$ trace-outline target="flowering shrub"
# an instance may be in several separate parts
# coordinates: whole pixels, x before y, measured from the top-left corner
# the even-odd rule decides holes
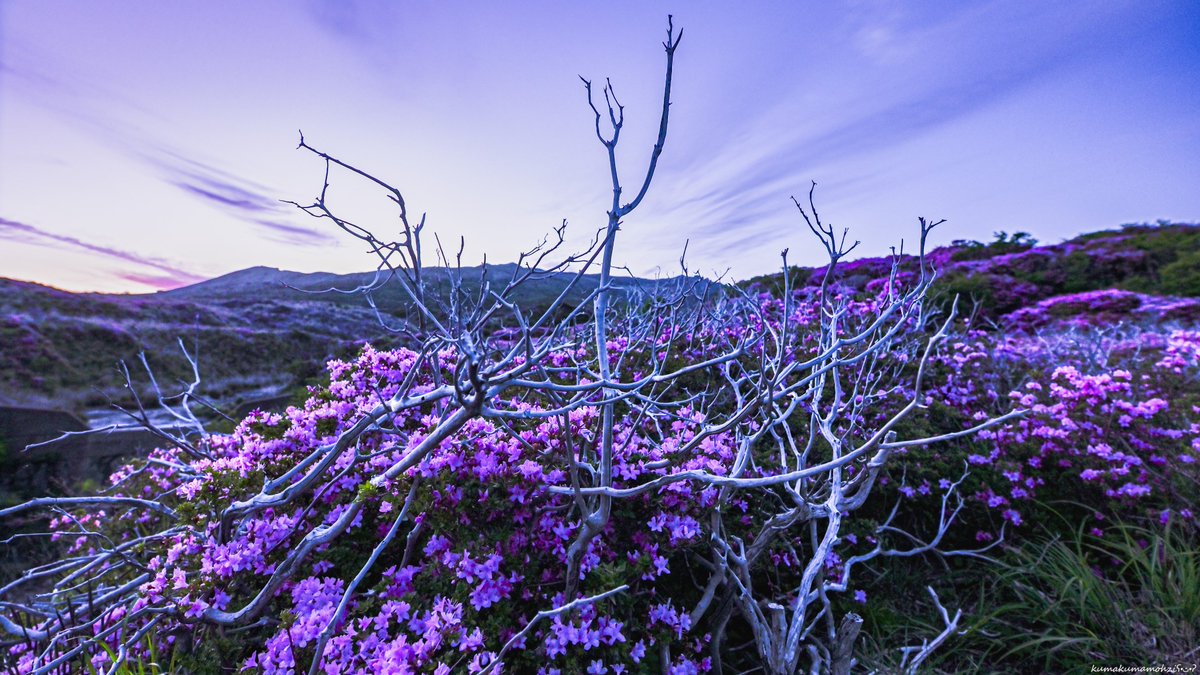
[[[114,504],[101,510],[65,510],[51,523],[70,555],[93,557],[99,570],[128,541],[138,566],[120,577],[137,589],[136,600],[106,610],[89,630],[107,650],[67,640],[49,657],[30,640],[12,646],[11,657],[21,673],[79,662],[103,669],[120,649],[144,652],[140,635],[153,631],[168,650],[186,633],[197,650],[257,672],[283,673],[314,666],[324,672],[480,672],[502,666],[520,672],[652,672],[665,662],[673,672],[706,672],[713,657],[714,617],[693,609],[705,600],[694,568],[720,537],[759,541],[777,518],[774,488],[729,493],[720,478],[769,479],[785,470],[763,445],[746,457],[737,449],[763,427],[755,418],[727,423],[739,403],[730,395],[707,406],[683,404],[666,416],[639,415],[633,406],[613,421],[612,490],[637,493],[613,504],[611,517],[580,557],[575,596],[565,596],[572,544],[581,532],[571,459],[595,450],[603,432],[602,406],[587,403],[564,411],[516,394],[495,399],[496,416],[470,419],[401,471],[393,471],[444,424],[449,412],[436,399],[374,418],[379,402],[437,394],[462,366],[462,355],[450,347],[434,353],[365,348],[355,360],[329,362],[329,385],[312,388],[305,404],[280,413],[252,413],[230,434],[207,437],[195,457],[181,448],[159,450],[112,476]],[[936,511],[956,489],[967,495],[966,518],[980,527],[955,536],[980,544],[1021,536],[1030,507],[1040,500],[1070,499],[1087,506],[1099,536],[1107,519],[1134,516],[1152,522],[1194,523],[1193,491],[1200,448],[1196,382],[1200,373],[1200,331],[1145,328],[1112,333],[1000,334],[968,329],[929,356],[932,385],[926,392],[902,375],[889,387],[860,390],[845,418],[847,438],[862,443],[915,395],[928,411],[896,427],[910,437],[934,437],[968,428],[1015,405],[1030,416],[922,450],[896,443],[905,470],[888,470],[878,481],[909,510]],[[822,352],[823,301],[808,287],[785,299],[763,293],[744,311],[676,333],[668,323],[636,342],[622,336],[607,345],[635,379],[659,368],[709,361],[734,344],[743,347],[734,363],[762,358],[775,347],[751,336],[794,331],[786,362],[805,363]],[[851,573],[885,548],[892,524],[875,525],[848,525],[824,554],[819,568],[831,591],[847,591],[855,604],[870,601]],[[328,462],[327,477],[304,492],[305,498],[260,509],[233,522],[224,515],[274,481],[298,482],[297,468],[314,461]],[[782,589],[805,575],[805,535],[797,533],[768,541],[754,569],[773,569]],[[836,299],[851,335],[889,308],[886,296]],[[219,639],[207,622],[259,602],[265,617],[235,640]],[[553,351],[545,362],[563,386],[587,375],[571,366],[594,356],[576,344]],[[911,373],[922,362],[915,342],[896,342],[876,372]],[[292,555],[315,532],[343,521],[346,529],[299,562]],[[601,595],[604,602],[584,602],[535,622],[540,612]],[[845,465],[851,479],[871,466],[861,461]],[[947,533],[939,520],[927,534],[936,543]],[[347,446],[338,441],[356,427],[364,430]],[[963,486],[958,468],[964,459],[972,471]],[[52,632],[57,618],[28,630]],[[290,574],[264,595],[282,568]],[[138,509],[137,499],[164,507]]]
[[[1074,518],[1088,518],[1091,535],[1104,535],[1106,522],[1116,520],[1193,527],[1196,519],[1195,486],[1200,479],[1200,389],[1200,330],[1193,328],[1162,331],[1151,323],[1120,330],[1082,329],[1077,321],[1067,325],[1055,324],[1029,334],[967,330],[934,359],[943,379],[925,398],[936,418],[925,420],[946,428],[966,425],[1014,405],[1030,412],[1025,418],[982,432],[954,447],[937,446],[905,462],[906,484],[895,489],[915,513],[932,507],[929,487],[946,480],[953,459],[969,463],[971,472],[965,486],[973,498],[964,519],[974,524],[958,532],[982,542],[997,540],[1004,524],[1009,540],[1020,540],[1039,504],[1050,505]],[[1105,323],[1104,315],[1084,312],[1076,317]]]
[[[1199,473],[1195,465],[1200,453],[1196,421],[1198,399],[1195,384],[1198,363],[1193,349],[1200,332],[1188,330],[1165,335],[1152,331],[1138,333],[1126,354],[1107,367],[1082,369],[1074,365],[1059,365],[1039,381],[1032,381],[1008,396],[1034,413],[1012,427],[986,433],[1001,455],[996,458],[1016,485],[1003,497],[1015,503],[1029,498],[1048,481],[1058,482],[1052,493],[1058,498],[1078,497],[1085,503],[1106,505],[1097,508],[1098,515],[1152,516],[1165,522],[1173,516],[1188,521],[1194,520],[1192,495]],[[1026,474],[1041,475],[1030,482]]]
[[[560,415],[517,397],[495,403],[509,415],[499,420],[473,418],[404,471],[387,474],[445,422],[435,406],[400,410],[339,451],[337,441],[384,401],[428,394],[459,365],[459,354],[447,349],[430,358],[409,350],[377,351],[367,346],[355,361],[329,363],[330,385],[313,388],[306,403],[281,414],[253,412],[229,435],[207,437],[197,460],[177,449],[155,451],[147,462],[126,466],[112,477],[113,498],[150,499],[171,511],[124,509],[69,512],[52,522],[73,553],[104,556],[97,540],[138,543],[137,599],[106,614],[93,631],[111,651],[90,649],[86,661],[102,669],[133,632],[156,627],[169,648],[179,630],[193,631],[204,645],[203,621],[255,600],[260,585],[276,575],[307,532],[329,526],[354,512],[337,544],[322,544],[265,600],[277,620],[263,623],[245,641],[240,663],[255,672],[285,673],[314,662],[325,672],[446,672],[458,666],[475,673],[498,661],[504,645],[512,643],[507,668],[542,672],[639,672],[645,661],[668,664],[670,672],[705,672],[711,635],[683,607],[696,601],[687,570],[710,538],[721,487],[673,481],[618,505],[601,535],[589,541],[578,572],[583,594],[622,584],[629,590],[603,612],[591,604],[520,633],[541,608],[562,606],[568,550],[579,528],[568,462],[599,442],[599,408],[585,405]],[[711,432],[705,414],[684,405],[665,419],[629,414],[616,420],[612,487],[618,490],[687,474],[727,477],[738,455],[734,430]],[[726,321],[683,337],[678,357],[657,350],[670,340],[664,333],[641,354],[623,340],[609,345],[611,353],[648,369],[650,359],[702,360],[733,340],[789,323],[811,337],[820,323],[819,304],[789,304],[765,295],[745,327]],[[262,509],[231,527],[220,514],[278,477],[291,475],[314,453],[327,453],[330,478],[295,503]],[[771,514],[759,502],[767,492],[728,500],[736,518],[728,525],[751,536],[756,522]],[[12,650],[22,673],[55,663],[23,642]],[[876,300],[845,304],[849,316],[866,321],[882,307]],[[405,543],[387,551],[372,571],[363,563],[393,541],[402,523],[409,527]],[[554,352],[547,363],[558,369],[587,356],[584,349]],[[802,564],[786,546],[772,549],[771,561],[786,568]],[[790,359],[812,358],[820,348],[816,340],[800,340]],[[767,465],[740,470],[746,478],[778,474]],[[899,364],[910,359],[906,351],[895,352]],[[750,359],[763,352],[760,344],[747,352]],[[141,534],[156,527],[160,533],[147,540]]]
[[[1193,323],[1200,319],[1200,301],[1183,298],[1167,298],[1113,289],[1107,289],[1052,297],[1010,313],[1004,317],[1005,323],[1013,329],[1027,331],[1053,324],[1064,326],[1088,327],[1124,321],[1145,322],[1173,322],[1184,321]]]
[[[1062,485],[1096,491],[1119,504],[1168,504],[1163,519],[1174,518],[1199,434],[1180,407],[1196,370],[1197,338],[1186,330],[1160,337],[1153,367],[1113,371],[1046,361],[1028,337],[953,331],[955,315],[935,318],[925,301],[939,260],[1007,281],[1010,302],[1042,292],[1026,273],[1046,270],[1047,251],[1017,241],[1014,253],[955,262],[952,255],[925,256],[931,224],[922,219],[917,256],[838,266],[854,246],[818,218],[812,198],[796,207],[829,256],[829,267],[804,286],[760,294],[686,278],[652,293],[614,292],[612,254],[617,231],[647,193],[666,135],[677,34],[668,22],[665,91],[659,133],[640,192],[625,203],[615,152],[625,113],[608,83],[601,98],[584,82],[612,179],[613,208],[591,248],[553,262],[547,257],[565,242],[562,230],[519,258],[504,280],[482,274],[473,286],[455,268],[423,265],[420,237],[400,190],[299,140],[325,166],[325,184],[314,203],[297,207],[363,240],[379,257],[381,274],[359,290],[369,295],[391,280],[408,296],[409,308],[392,327],[410,346],[328,363],[329,381],[283,414],[252,412],[230,434],[208,435],[190,412],[191,388],[170,411],[189,433],[159,429],[165,446],[118,471],[102,496],[37,500],[0,511],[0,516],[48,506],[65,555],[0,588],[0,628],[14,636],[6,655],[16,672],[111,671],[154,652],[181,654],[193,671],[224,662],[262,673],[700,673],[734,663],[771,673],[850,672],[863,619],[851,609],[871,602],[856,573],[885,558],[944,552],[953,521],[973,503],[1020,528],[1020,502]],[[336,215],[326,196],[333,171],[346,171],[382,189],[399,210],[400,240],[388,242]],[[570,281],[547,308],[521,308],[519,290],[531,278],[558,274]],[[913,670],[958,629],[961,610],[951,614],[929,588],[946,628],[903,654]],[[937,500],[910,528],[870,497],[878,484],[909,506]],[[963,555],[992,550],[1001,533],[981,529]],[[1101,293],[1097,298],[1129,311],[1130,297]],[[996,368],[1031,356],[1016,373]],[[572,292],[585,292],[585,303],[567,305]],[[584,281],[598,267],[594,290]]]

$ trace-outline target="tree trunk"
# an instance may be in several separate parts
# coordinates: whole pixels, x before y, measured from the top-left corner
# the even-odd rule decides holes
[[[837,633],[837,639],[833,649],[830,669],[831,675],[849,675],[852,667],[856,662],[853,656],[855,643],[860,632],[863,620],[860,616],[854,613],[847,613],[843,618]]]

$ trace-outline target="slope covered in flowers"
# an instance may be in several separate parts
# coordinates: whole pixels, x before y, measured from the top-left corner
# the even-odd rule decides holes
[[[62,650],[53,669],[105,668],[129,636],[145,630],[159,652],[175,652],[192,671],[437,673],[468,672],[607,673],[701,673],[749,635],[737,624],[716,626],[693,610],[707,594],[702,582],[722,484],[673,479],[688,472],[725,477],[736,455],[733,431],[705,434],[706,414],[683,405],[667,420],[626,411],[616,420],[612,486],[618,490],[665,478],[657,488],[614,503],[611,519],[582,555],[576,596],[566,596],[569,548],[580,526],[571,491],[582,447],[599,442],[599,407],[585,405],[563,416],[519,397],[499,400],[505,416],[472,419],[417,463],[377,481],[446,421],[437,406],[411,407],[370,428],[350,448],[337,446],[338,437],[403,388],[413,396],[435,391],[455,371],[458,354],[366,349],[353,359],[328,363],[329,384],[310,388],[307,400],[281,414],[254,412],[231,433],[207,438],[204,459],[166,448],[112,476],[117,496],[156,500],[171,507],[177,520],[147,510],[64,511],[54,520],[67,555],[95,551],[98,537],[120,545],[156,528],[162,534],[130,551],[144,573],[126,580],[140,590],[138,602],[111,610],[93,632],[110,649]],[[934,516],[954,493],[965,497],[940,549],[1022,544],[1043,506],[1052,504],[1102,538],[1117,519],[1195,532],[1200,452],[1200,335],[1195,302],[1115,289],[1025,298],[1020,309],[961,320],[929,360],[928,387],[919,393],[911,386],[920,334],[880,358],[897,377],[886,386],[859,391],[862,430],[886,419],[915,395],[923,407],[898,430],[904,438],[954,433],[1018,407],[1026,416],[967,438],[902,451],[880,480],[880,489],[821,562],[823,575],[844,585],[843,607],[875,603],[878,590],[850,563],[883,543],[904,540],[892,526],[898,513],[910,532],[928,539],[937,532]],[[720,323],[695,328],[706,337],[662,328],[648,348],[614,340],[608,347],[636,379],[658,359],[700,363],[715,350],[765,332],[790,330],[799,336],[792,362],[811,357],[820,316],[810,288],[800,288],[789,305],[767,289],[754,298],[761,321]],[[332,476],[298,500],[261,510],[232,528],[219,514],[285,475],[320,448],[328,448]],[[870,320],[889,281],[863,264],[844,273],[842,293],[849,322]],[[783,586],[803,572],[807,531],[797,531],[768,546],[759,567],[764,583]],[[781,494],[767,488],[732,501],[734,527],[750,548],[771,517]],[[308,530],[330,526],[349,512],[354,515],[343,535],[316,548],[280,586],[261,594]],[[234,632],[210,626],[203,620],[265,602],[264,618]],[[7,657],[19,673],[47,667],[30,640],[12,644]],[[569,386],[587,349],[556,351],[550,365]],[[625,591],[537,621],[538,612],[616,588]],[[1027,251],[987,262],[988,275],[1046,254]],[[770,447],[762,447],[742,476],[771,476]],[[721,391],[721,381],[688,382],[694,392]]]
[[[170,468],[152,467],[136,481],[147,495],[171,494],[185,522],[146,563],[152,577],[142,585],[144,604],[172,607],[181,625],[238,601],[247,577],[268,578],[300,534],[299,521],[330,522],[353,501],[364,508],[335,547],[320,550],[303,572],[274,599],[276,620],[241,649],[241,667],[257,672],[288,673],[312,660],[314,645],[367,551],[388,535],[408,492],[420,485],[425,495],[415,506],[415,534],[389,552],[389,561],[365,582],[324,651],[325,672],[449,672],[452,667],[478,672],[536,611],[561,600],[561,562],[577,525],[566,510],[569,498],[550,494],[549,487],[567,485],[568,476],[545,459],[565,452],[567,440],[557,418],[531,424],[514,436],[487,421],[476,420],[400,479],[374,487],[366,479],[389,464],[438,424],[436,416],[404,415],[348,452],[335,469],[346,467],[353,452],[368,458],[327,484],[309,502],[288,510],[268,510],[248,523],[229,541],[221,542],[210,516],[350,426],[382,397],[390,397],[414,366],[416,354],[405,350],[380,352],[367,347],[354,362],[330,362],[331,383],[285,414],[252,413],[231,435],[211,438],[212,458],[191,462],[188,479]],[[617,527],[588,550],[580,573],[592,580],[626,579],[644,601],[554,620],[528,639],[513,644],[515,652],[540,652],[510,663],[546,663],[545,672],[632,671],[660,639],[674,642],[674,665],[693,672],[702,665],[703,634],[687,637],[691,626],[658,585],[671,574],[671,559],[699,540],[701,516],[712,493],[677,485],[660,497],[630,505]],[[645,465],[671,453],[671,447],[649,447],[629,421],[619,430],[624,442],[614,470],[626,481],[651,473]],[[724,467],[711,459],[729,451],[719,437],[702,445],[682,469]],[[594,408],[571,415],[575,442],[587,442],[595,422]],[[116,533],[139,527],[138,518],[127,512],[105,526]],[[160,451],[152,457],[166,467],[185,461],[178,452]],[[694,423],[684,415],[677,423],[677,442],[685,442]],[[82,536],[70,546],[75,552],[90,543]],[[107,657],[101,652],[91,662],[101,668]],[[109,621],[115,626],[124,618],[115,612]]]
[[[1156,225],[1130,224],[1118,229],[1088,233],[1058,244],[1043,245],[1023,232],[1011,236],[1001,231],[991,243],[964,240],[930,251],[929,256],[941,274],[932,294],[946,302],[956,296],[979,304],[975,311],[992,320],[1049,299],[1099,291],[1101,296],[1111,292],[1123,297],[1122,291],[1159,296],[1186,298],[1200,297],[1200,225],[1162,222]],[[890,258],[865,258],[840,264],[834,275],[838,282],[863,292],[887,279]],[[793,286],[817,284],[825,277],[825,269],[792,268]],[[778,274],[752,278],[748,284],[778,286]],[[1180,307],[1184,315],[1176,318],[1196,319],[1195,311]]]

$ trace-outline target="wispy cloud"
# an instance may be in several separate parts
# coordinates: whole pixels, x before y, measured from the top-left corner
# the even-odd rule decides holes
[[[159,290],[169,290],[195,283],[195,279],[182,280],[177,276],[166,274],[161,275],[151,274],[143,274],[135,272],[123,272],[116,275],[120,279]]]
[[[188,194],[212,206],[220,209],[261,230],[263,234],[273,240],[303,246],[327,246],[338,242],[335,237],[326,232],[288,222],[295,210],[271,196],[272,190],[255,182],[241,178],[219,168],[182,155],[176,152],[161,149],[152,154],[140,153],[140,157],[157,168],[164,180]]]
[[[19,64],[6,61],[0,62],[0,77],[12,78],[20,82],[24,94],[98,140],[153,169],[161,180],[203,203],[220,210],[254,227],[273,241],[309,247],[334,245],[339,239],[329,233],[288,222],[294,215],[293,209],[279,203],[277,191],[185,154],[161,139],[146,133],[142,125],[131,123],[126,118],[130,112],[146,113],[135,101],[109,90],[48,75],[27,56]]]
[[[213,181],[203,180],[203,186],[184,182],[174,182],[176,186],[191,194],[212,202],[219,206],[248,211],[270,211],[271,209],[260,203],[253,195],[249,195],[235,186],[227,185],[215,185]]]
[[[318,246],[327,245],[336,241],[334,237],[324,232],[292,224],[264,219],[251,221],[256,225],[266,230],[265,235],[276,241],[311,246]]]
[[[990,109],[1074,64],[1091,48],[1075,35],[1065,35],[1060,44],[1042,40],[997,60],[978,55],[970,45],[958,45],[958,61],[891,47],[905,39],[919,43],[963,41],[966,34],[987,37],[986,15],[968,13],[922,27],[918,33],[905,33],[896,17],[874,22],[862,36],[873,73],[889,74],[889,85],[867,93],[856,85],[829,91],[829,99],[817,109],[801,93],[755,113],[744,135],[713,147],[708,156],[690,163],[686,188],[680,188],[669,220],[689,223],[688,234],[740,256],[747,246],[761,246],[790,237],[796,216],[787,196],[806,191],[810,180],[836,178],[843,194],[849,183],[869,182],[875,191],[888,182],[903,179],[903,172],[884,170],[891,158],[903,156],[902,146]],[[787,119],[804,120],[790,129],[780,121]],[[831,176],[829,167],[837,165],[839,172]]]
[[[158,274],[139,272],[123,272],[119,274],[121,278],[146,284],[156,288],[173,288],[202,281],[204,277],[191,273],[164,260],[121,249],[90,243],[71,236],[52,232],[24,223],[0,217],[0,237],[29,244],[51,248],[65,247],[85,252],[125,264],[130,264],[153,270]]]

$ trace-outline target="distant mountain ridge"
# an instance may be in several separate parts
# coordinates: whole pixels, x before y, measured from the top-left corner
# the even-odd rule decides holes
[[[141,294],[73,293],[34,283],[0,278],[0,404],[60,407],[81,411],[106,405],[108,396],[123,394],[115,363],[123,359],[135,370],[139,351],[146,351],[162,382],[190,378],[190,370],[176,343],[179,338],[198,353],[207,396],[236,406],[248,395],[273,397],[319,373],[327,359],[350,354],[365,342],[392,347],[397,339],[381,326],[377,315],[360,294],[348,292],[377,280],[376,273],[302,273],[258,265],[177,289]],[[513,294],[516,302],[532,311],[547,306],[575,277],[574,273],[538,273]],[[394,279],[371,294],[377,308],[385,316],[403,313],[411,299]],[[422,269],[429,294],[446,294],[450,286],[446,268]],[[600,285],[598,274],[581,278],[566,300],[572,307]],[[512,278],[516,265],[488,265],[485,276],[496,289]],[[466,289],[477,290],[485,270],[482,266],[455,270]],[[618,277],[612,283],[623,288],[678,283],[678,279],[649,280]]]
[[[323,302],[362,304],[362,299],[351,291],[377,282],[387,281],[391,273],[387,271],[340,274],[323,272],[303,273],[262,266],[237,271],[181,288],[153,293],[152,297],[193,300],[223,301],[233,297],[251,296],[257,299],[298,300],[302,299]],[[457,270],[440,267],[422,268],[421,273],[428,292],[447,293],[450,286],[450,275],[456,276],[465,287],[475,290],[485,277],[495,291],[505,285],[519,269],[514,263],[466,267]],[[575,272],[539,272],[514,293],[517,301],[535,308],[550,301],[575,277]],[[392,280],[371,293],[377,305],[383,311],[394,311],[409,305],[410,299],[397,280]],[[615,275],[612,282],[618,288],[641,286],[651,289],[663,284],[678,283],[678,278],[650,279]],[[587,274],[576,283],[573,299],[579,300],[599,286],[599,274]]]
[[[159,292],[154,294],[169,297],[204,297],[217,292],[275,285],[307,286],[320,283],[334,284],[349,277],[364,277],[366,273],[343,275],[322,272],[312,273],[297,272],[264,266],[256,266],[239,270],[183,287]]]

